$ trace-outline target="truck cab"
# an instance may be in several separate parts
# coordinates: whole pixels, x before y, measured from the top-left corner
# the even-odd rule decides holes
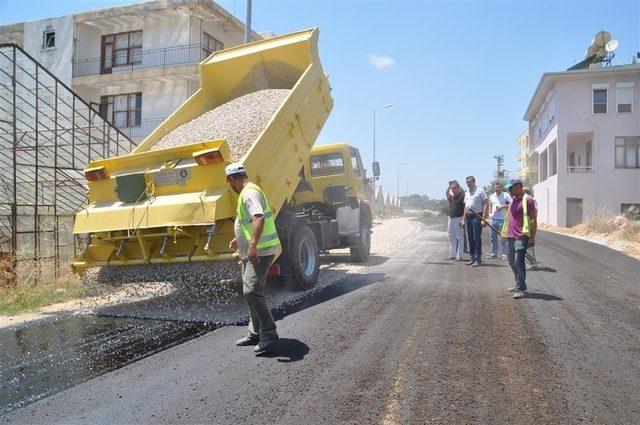
[[[349,248],[354,262],[364,262],[369,258],[372,217],[368,194],[369,180],[366,175],[358,149],[345,143],[332,144],[312,147],[311,153],[302,170],[301,181],[293,197],[292,202],[297,210],[311,212],[311,216],[328,223],[323,229],[314,229],[320,249],[324,251],[335,248]]]

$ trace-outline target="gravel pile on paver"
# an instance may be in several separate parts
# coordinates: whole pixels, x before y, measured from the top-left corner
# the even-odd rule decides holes
[[[225,139],[228,143],[233,161],[237,161],[242,158],[273,116],[290,92],[288,89],[267,89],[253,92],[234,99],[176,128],[166,135],[149,149],[154,150],[167,148],[216,139]]]

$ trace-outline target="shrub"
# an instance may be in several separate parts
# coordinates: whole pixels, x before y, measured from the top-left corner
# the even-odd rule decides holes
[[[604,211],[600,211],[594,215],[585,222],[586,228],[588,231],[596,233],[610,233],[615,232],[616,228],[614,224],[614,218],[613,214]]]
[[[631,221],[619,230],[619,235],[625,240],[635,243],[640,243],[640,221]]]

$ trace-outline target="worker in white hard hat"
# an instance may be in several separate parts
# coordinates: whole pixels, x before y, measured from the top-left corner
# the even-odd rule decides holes
[[[276,325],[266,301],[264,293],[268,270],[281,250],[280,241],[277,234],[274,217],[266,196],[260,187],[249,181],[246,171],[243,165],[239,163],[234,163],[227,166],[225,170],[226,178],[232,190],[239,194],[234,228],[235,238],[230,242],[229,246],[232,251],[238,251],[242,261],[243,294],[250,310],[250,318],[248,335],[235,342],[239,346],[247,346],[254,345],[253,351],[257,354],[261,354],[271,349],[278,340]]]

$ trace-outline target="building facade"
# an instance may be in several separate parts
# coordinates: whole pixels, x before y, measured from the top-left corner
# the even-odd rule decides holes
[[[564,227],[574,226],[598,211],[619,213],[632,205],[640,205],[640,64],[629,64],[617,66],[600,67],[543,74],[523,118],[529,123],[527,148],[524,155],[537,155],[538,161],[537,183],[533,189],[539,205],[539,221]]]
[[[244,24],[211,0],[158,0],[127,6],[84,12],[78,14],[0,26],[0,43],[12,42],[18,44],[76,92],[125,134],[135,140],[141,140],[199,88],[198,63],[215,51],[244,43]],[[254,40],[261,37],[254,33]]]

